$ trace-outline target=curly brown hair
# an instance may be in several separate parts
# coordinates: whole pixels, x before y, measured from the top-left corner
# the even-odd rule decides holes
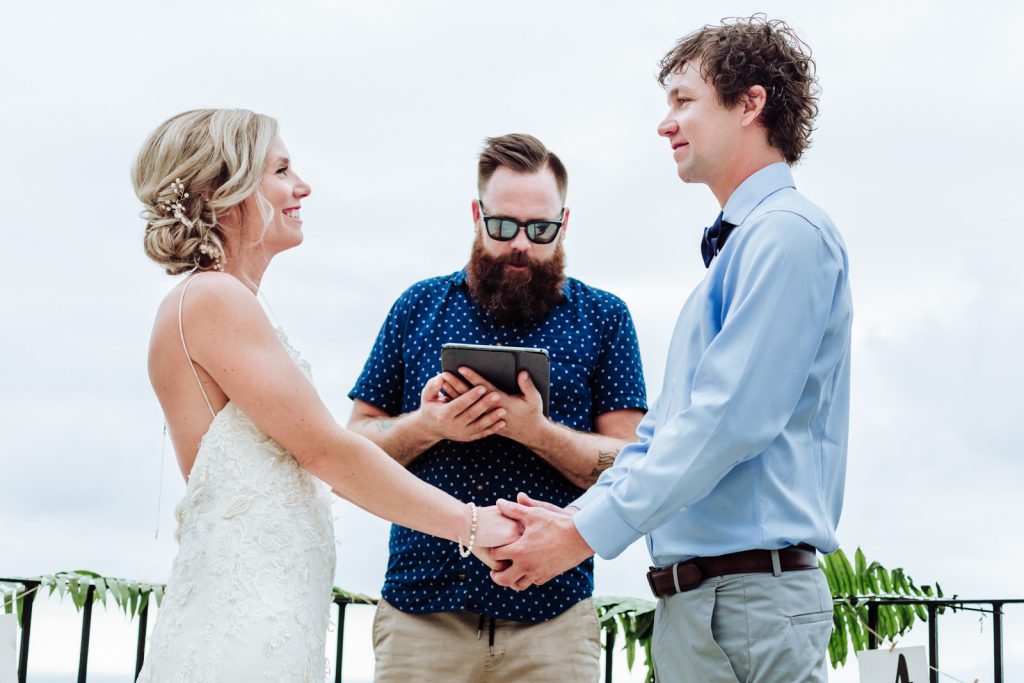
[[[700,60],[700,74],[714,89],[720,102],[730,108],[739,103],[749,88],[756,85],[764,86],[768,98],[759,119],[767,132],[769,144],[780,150],[788,164],[796,163],[810,143],[818,108],[819,88],[809,46],[799,38],[788,24],[781,20],[770,20],[762,13],[749,17],[723,19],[720,26],[707,25],[681,39],[661,60],[658,81],[664,87],[670,76],[692,60]]]

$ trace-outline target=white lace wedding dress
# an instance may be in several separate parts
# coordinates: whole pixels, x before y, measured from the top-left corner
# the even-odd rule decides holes
[[[298,466],[293,457],[259,428],[230,401],[214,418],[202,440],[182,501],[176,506],[178,551],[173,565],[139,682],[217,683],[271,681],[278,683],[324,681],[326,673],[325,646],[336,557],[329,487]],[[308,377],[309,366],[278,332],[282,342]]]

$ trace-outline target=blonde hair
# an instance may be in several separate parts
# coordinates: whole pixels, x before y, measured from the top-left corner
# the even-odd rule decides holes
[[[262,212],[266,202],[258,192],[271,146],[277,136],[278,124],[274,118],[242,109],[202,109],[184,112],[165,121],[146,140],[132,169],[132,182],[136,194],[145,207],[141,215],[146,221],[144,244],[146,254],[169,274],[174,275],[194,270],[211,270],[218,266],[216,254],[225,255],[225,235],[217,216],[240,204],[249,196],[256,195]],[[178,179],[184,190],[175,190]]]

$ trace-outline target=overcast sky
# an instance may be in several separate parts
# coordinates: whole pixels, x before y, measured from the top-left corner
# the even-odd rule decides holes
[[[156,305],[175,282],[142,254],[140,207],[130,188],[129,168],[145,136],[166,117],[194,107],[241,106],[276,116],[297,170],[314,188],[303,208],[305,244],[275,260],[263,289],[292,341],[312,363],[318,388],[340,421],[348,418],[347,397],[392,300],[415,280],[456,270],[469,256],[476,156],[485,136],[524,131],[538,136],[567,163],[573,220],[566,244],[569,274],[621,295],[635,316],[651,399],[659,392],[669,336],[682,300],[704,275],[698,237],[719,211],[708,189],[679,182],[668,144],[655,133],[666,104],[654,77],[657,62],[680,36],[705,23],[762,10],[789,20],[813,48],[822,85],[821,113],[813,145],[795,171],[798,188],[832,215],[848,243],[855,308],[851,432],[846,504],[839,535],[844,546],[967,597],[1021,597],[1023,466],[1019,445],[1024,367],[1019,352],[1024,323],[1020,181],[1024,9],[1017,3],[575,2],[130,2],[80,3],[61,0],[7,5],[0,28],[0,114],[5,134],[0,172],[6,261],[0,273],[2,462],[0,470],[0,577],[80,568],[148,580],[165,580],[174,552],[172,509],[185,487],[169,452],[161,470],[161,414],[146,377],[147,339]],[[345,503],[337,503],[338,586],[378,595],[386,560],[388,526]],[[990,623],[953,615],[943,621],[943,669],[964,680],[991,680]],[[77,633],[68,603],[50,614],[54,635],[33,638],[33,670],[57,673],[75,669]],[[646,549],[638,542],[617,560],[597,564],[597,593],[646,596]],[[1024,678],[1024,609],[1007,609],[1007,679]],[[128,671],[134,659],[120,654],[95,658],[96,671]],[[353,673],[369,670],[367,632],[349,660]],[[832,680],[856,680],[853,665]]]

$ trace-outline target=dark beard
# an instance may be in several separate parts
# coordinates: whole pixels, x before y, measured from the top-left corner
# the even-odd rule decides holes
[[[562,289],[565,281],[564,268],[564,251],[560,240],[551,258],[542,263],[534,262],[523,253],[514,253],[499,257],[491,257],[483,248],[479,231],[475,238],[467,272],[470,292],[483,309],[495,318],[499,324],[519,323],[546,317],[552,308],[564,300]],[[505,268],[508,264],[529,266],[529,271],[512,271]]]

